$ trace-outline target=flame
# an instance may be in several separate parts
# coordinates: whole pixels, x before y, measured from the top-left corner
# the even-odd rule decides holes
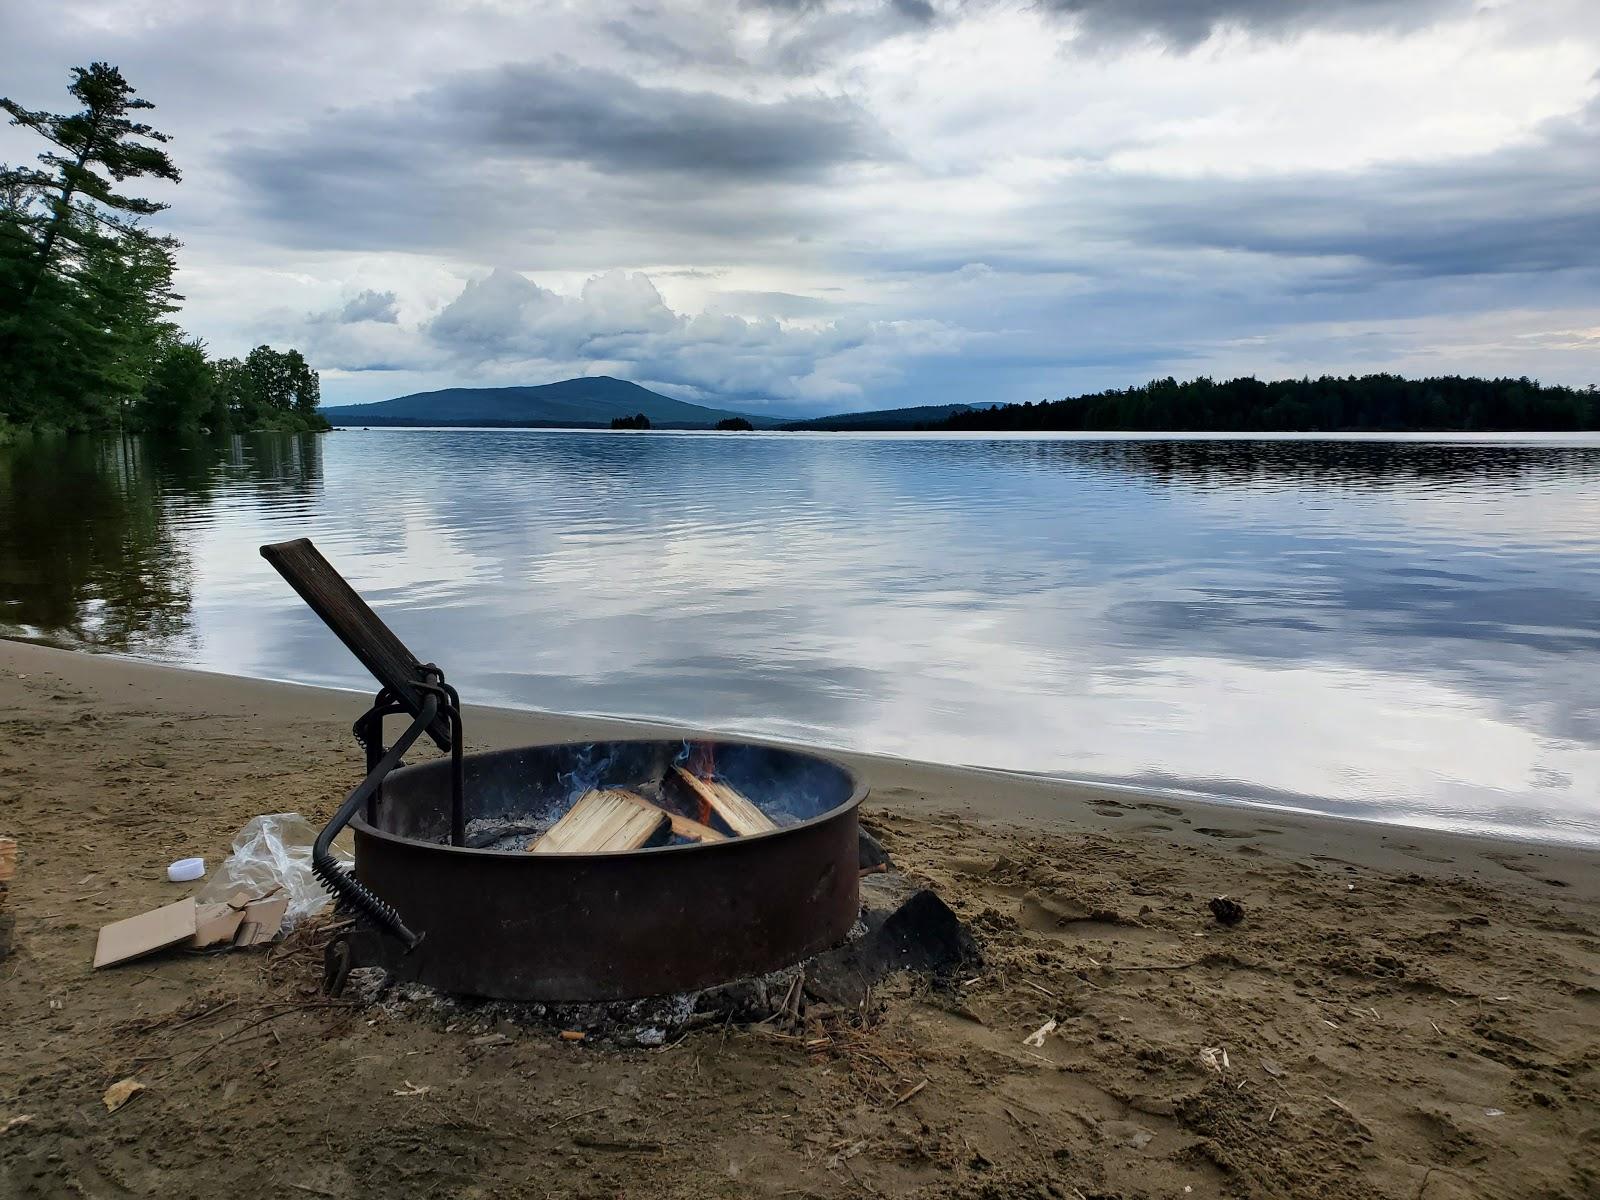
[[[684,769],[694,776],[707,782],[711,781],[715,773],[715,746],[711,743],[685,743]],[[698,807],[696,818],[701,824],[711,824],[713,813],[712,805],[702,796],[697,795]]]
[[[685,765],[687,770],[699,778],[710,781],[715,775],[715,745],[711,743],[691,743]]]

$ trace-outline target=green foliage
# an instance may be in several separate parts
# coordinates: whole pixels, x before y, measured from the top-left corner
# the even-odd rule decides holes
[[[730,417],[717,422],[715,429],[721,431],[753,431],[753,423],[742,417]]]
[[[31,110],[6,97],[0,100],[13,125],[39,135],[49,146],[31,167],[0,166],[0,430],[23,428],[74,432],[115,426],[153,430],[253,428],[259,423],[294,429],[327,428],[317,411],[318,377],[296,350],[280,355],[263,346],[251,355],[250,404],[219,402],[225,371],[208,366],[199,342],[185,342],[168,316],[182,299],[174,291],[176,240],[150,232],[142,222],[168,206],[121,190],[128,180],[148,178],[178,183],[182,176],[163,148],[168,137],[136,118],[151,107],[110,64],[96,63],[73,71],[69,91],[82,108],[67,115]]]
[[[200,342],[174,341],[165,346],[156,357],[148,376],[137,415],[136,425],[143,430],[198,430],[212,418],[215,377]]]
[[[610,421],[610,428],[614,430],[648,430],[652,428],[650,420],[644,413],[640,412],[631,417],[626,416],[614,418]]]
[[[244,360],[226,359],[212,364],[215,387],[213,420],[222,422],[213,428],[280,430],[295,432],[328,430],[329,424],[316,410],[320,399],[320,380],[297,349],[280,353],[264,344],[253,349]]]
[[[1542,385],[1525,377],[1492,379],[1451,376],[1411,380],[1392,374],[1263,382],[1249,377],[1219,383],[1205,376],[1182,384],[1170,377],[1125,390],[1113,390],[1056,401],[991,407],[953,414],[940,427],[953,430],[1162,431],[1574,431],[1600,429],[1600,391]]]

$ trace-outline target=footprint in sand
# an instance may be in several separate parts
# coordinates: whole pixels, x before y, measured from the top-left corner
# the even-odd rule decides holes
[[[1421,861],[1438,864],[1450,863],[1452,859],[1447,856],[1430,854],[1413,845],[1403,844],[1395,847],[1406,857]]]
[[[1174,806],[1156,802],[1143,802],[1135,805],[1138,809],[1163,813],[1168,816],[1179,817],[1183,816],[1183,810]]]
[[[1483,857],[1497,864],[1506,869],[1519,874],[1530,874],[1534,868],[1530,865],[1522,861],[1522,856],[1517,854],[1494,852],[1485,852]]]

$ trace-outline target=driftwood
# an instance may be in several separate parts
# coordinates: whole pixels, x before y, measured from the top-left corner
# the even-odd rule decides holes
[[[723,821],[735,836],[749,836],[775,830],[778,826],[749,800],[724,781],[701,779],[681,766],[674,766],[673,771],[680,782],[699,800],[704,810]]]
[[[616,790],[593,790],[586,793],[543,835],[526,847],[530,853],[595,853],[634,850],[646,845],[670,824],[668,812],[645,803],[632,793]]]

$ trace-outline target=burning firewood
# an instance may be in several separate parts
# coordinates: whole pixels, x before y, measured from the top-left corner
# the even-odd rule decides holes
[[[721,819],[736,836],[747,836],[773,831],[779,827],[748,799],[724,781],[700,778],[681,766],[674,766],[673,771],[678,779],[698,800],[702,807],[702,820],[708,822],[712,814]]]
[[[727,840],[727,836],[711,826],[677,813],[668,811],[672,832],[676,835],[698,842],[711,842]],[[634,796],[637,801],[650,807],[656,807],[643,797]]]
[[[584,794],[545,834],[527,846],[529,853],[603,853],[638,849],[663,832],[670,822],[669,813],[644,802],[632,793],[618,790],[593,790]]]
[[[649,810],[665,812],[671,823],[672,834],[697,842],[727,841],[727,835],[709,825],[681,813],[672,810],[640,793],[624,789],[610,789]]]

